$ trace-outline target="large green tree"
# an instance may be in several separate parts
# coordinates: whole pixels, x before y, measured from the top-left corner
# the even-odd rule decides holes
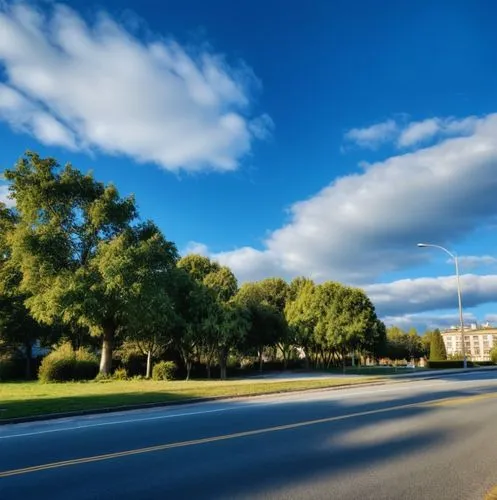
[[[246,330],[246,312],[232,302],[238,287],[236,278],[230,269],[215,262],[204,256],[191,254],[182,258],[178,263],[178,268],[185,271],[197,285],[198,309],[195,314],[197,318],[194,324],[189,323],[187,338],[195,339],[194,343],[189,343],[190,347],[195,345],[196,351],[205,358],[208,373],[210,377],[210,369],[213,358],[217,355],[222,379],[226,378],[226,364],[229,353],[240,341]]]
[[[317,344],[314,333],[317,321],[317,318],[313,311],[315,300],[316,287],[313,281],[307,278],[301,277],[297,277],[290,283],[284,313],[289,329],[290,335],[293,339],[296,345],[302,349],[307,367],[312,363],[316,363],[317,351]]]
[[[121,198],[113,185],[105,185],[94,180],[91,174],[84,174],[70,165],[62,167],[52,158],[42,158],[34,153],[27,153],[12,169],[6,170],[4,175],[11,183],[11,191],[15,200],[19,220],[10,242],[13,261],[21,273],[20,290],[28,296],[25,303],[35,320],[50,324],[60,321],[69,324],[77,323],[89,327],[92,333],[102,338],[100,372],[108,375],[111,370],[113,344],[117,333],[128,326],[130,321],[140,318],[143,312],[136,304],[151,282],[166,278],[177,259],[177,253],[173,244],[165,240],[158,229],[151,223],[136,225],[137,212],[133,197]]]
[[[429,357],[430,361],[437,361],[446,360],[447,356],[444,342],[441,334],[439,330],[435,329],[431,334],[430,355]]]
[[[287,328],[285,319],[283,313],[286,294],[286,290],[280,294],[280,300],[273,285],[276,281],[272,278],[260,282],[244,283],[241,287],[236,296],[235,301],[239,304],[247,309],[250,317],[250,326],[245,337],[243,347],[246,352],[254,351],[258,354],[259,362],[259,368],[262,372],[264,350],[269,347],[277,345],[282,340],[286,333]]]
[[[20,289],[21,274],[13,263],[10,246],[10,242],[19,220],[15,211],[7,208],[4,204],[0,202],[0,340],[4,348],[8,348],[10,353],[21,354],[25,359],[25,378],[31,378],[32,349],[35,342],[48,343],[56,340],[57,335],[60,334],[60,329],[50,329],[42,325],[33,318],[24,303],[27,297]]]
[[[325,282],[317,287],[314,299],[313,313],[316,317],[315,337],[320,348],[321,360],[325,366],[329,366],[333,358],[341,360],[343,368],[345,371],[346,355],[368,347],[368,338],[374,330],[377,319],[374,308],[370,300],[362,290],[345,286],[335,282]]]

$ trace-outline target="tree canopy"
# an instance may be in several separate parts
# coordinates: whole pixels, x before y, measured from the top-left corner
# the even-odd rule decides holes
[[[96,181],[90,173],[83,173],[69,164],[62,166],[54,159],[28,152],[11,168],[4,172],[16,208],[10,210],[0,203],[0,342],[12,341],[27,348],[37,339],[51,345],[61,337],[69,338],[77,348],[92,335],[100,342],[100,373],[111,374],[114,348],[124,345],[136,350],[147,362],[146,376],[150,376],[152,362],[164,356],[177,356],[185,366],[187,379],[195,365],[203,364],[209,377],[213,367],[218,367],[222,378],[226,378],[230,358],[257,360],[261,369],[267,357],[282,359],[285,368],[290,359],[304,358],[310,367],[344,366],[350,357],[368,355],[378,356],[385,344],[386,330],[369,298],[362,290],[331,281],[318,284],[303,276],[288,282],[278,276],[240,285],[230,268],[208,257],[192,254],[180,258],[175,244],[167,239],[153,222],[140,219],[133,196],[121,197],[115,186]],[[412,356],[421,349],[415,333],[407,335],[402,348]]]

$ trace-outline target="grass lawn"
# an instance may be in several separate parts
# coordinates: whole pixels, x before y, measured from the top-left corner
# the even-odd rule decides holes
[[[43,384],[36,382],[0,383],[0,422],[5,419],[74,411],[116,407],[127,405],[176,401],[205,397],[217,397],[244,396],[351,385],[380,380],[381,376],[354,378],[298,380],[292,381],[183,381],[161,382],[143,380],[92,382],[77,382],[54,384]]]

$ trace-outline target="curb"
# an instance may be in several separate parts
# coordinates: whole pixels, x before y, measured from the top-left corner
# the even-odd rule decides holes
[[[223,401],[230,401],[235,399],[264,397],[269,395],[305,393],[340,390],[349,389],[357,387],[367,387],[411,382],[415,382],[419,380],[431,380],[439,377],[444,371],[444,369],[430,371],[426,376],[418,375],[408,379],[408,374],[392,375],[388,378],[376,381],[352,384],[346,384],[327,387],[323,387],[306,389],[268,391],[260,394],[204,397],[179,400],[116,406],[112,407],[72,411],[6,419],[0,419],[0,426],[4,425],[44,421],[60,419],[81,416],[103,414],[144,409],[174,406],[181,406],[191,404],[199,404],[208,402]],[[471,368],[455,372],[445,373],[448,376],[471,372],[495,371],[497,367],[483,367],[479,368]]]

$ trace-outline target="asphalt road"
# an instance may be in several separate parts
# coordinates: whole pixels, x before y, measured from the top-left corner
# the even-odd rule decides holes
[[[0,427],[0,499],[149,499],[358,499],[482,499],[486,491],[497,482],[497,372],[481,372],[387,385],[259,398],[83,417]]]

